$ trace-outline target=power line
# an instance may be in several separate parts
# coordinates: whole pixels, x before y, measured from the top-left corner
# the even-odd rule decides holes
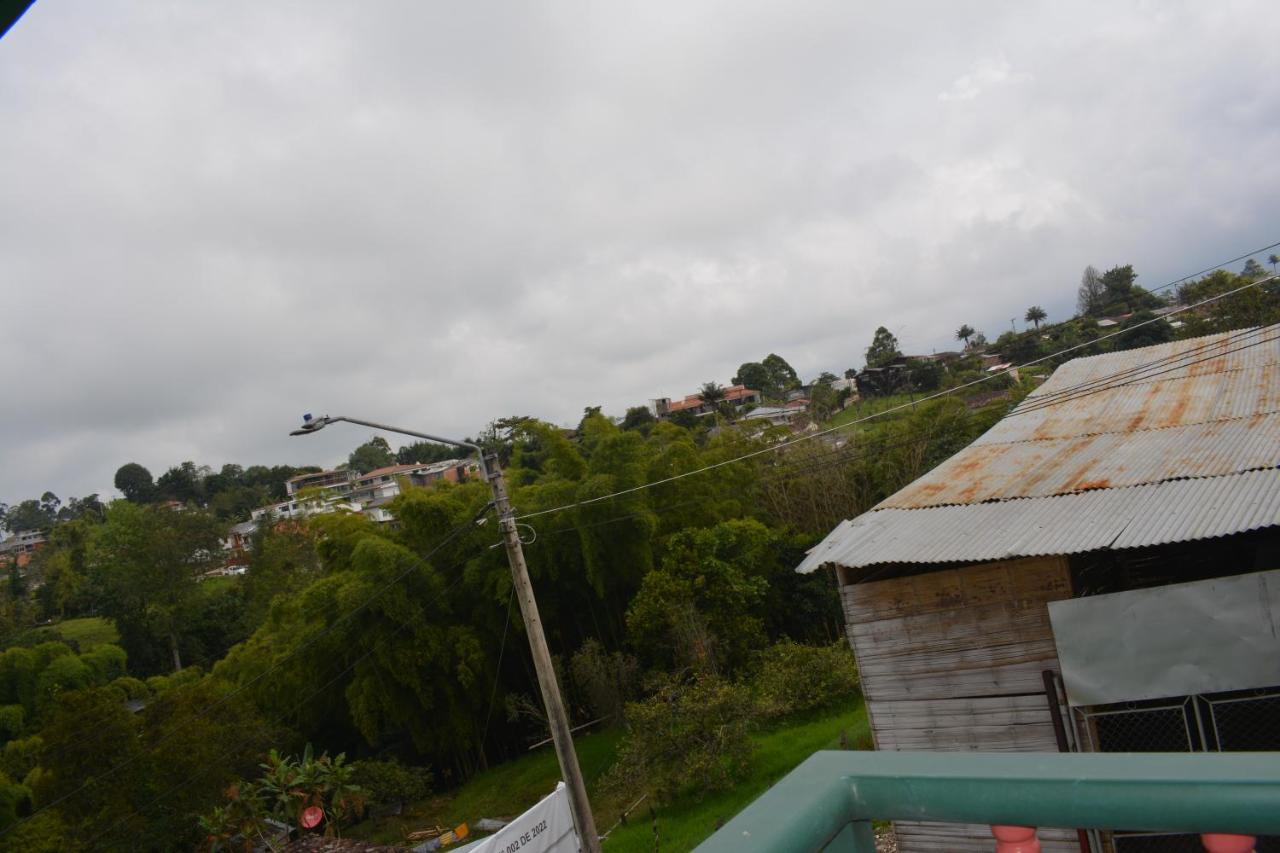
[[[1223,262],[1149,290],[1153,293],[1173,287],[1184,282],[1218,270],[1228,265],[1251,257],[1274,248],[1280,247],[1279,241]]]
[[[1192,350],[1175,353],[1133,368],[1128,368],[1068,388],[1063,391],[1085,390],[1040,404],[1040,398],[1030,398],[1008,415],[1006,419],[1074,401],[1093,394],[1141,383],[1157,376],[1280,339],[1280,334],[1188,361],[1189,357],[1217,348],[1231,340],[1261,334],[1263,329],[1251,328],[1233,333],[1227,338],[1196,346]],[[961,428],[921,435],[895,442],[879,439],[869,443],[831,449],[767,469],[761,476],[756,485],[768,486],[787,483],[808,475],[810,471],[864,458],[890,450],[936,441],[951,437],[967,437],[969,430]],[[700,497],[638,512],[625,514],[587,524],[574,524],[544,532],[543,536],[553,536],[572,531],[576,532],[638,518],[650,517],[661,511],[704,503],[704,499]],[[1140,369],[1147,373],[1135,377],[1135,370]],[[1166,368],[1155,372],[1148,372],[1157,367]],[[1129,381],[1115,382],[1116,378]]]
[[[1024,405],[1028,407],[1043,407],[1071,397],[1079,392],[1097,388],[1105,390],[1104,385],[1108,388],[1139,384],[1154,376],[1168,372],[1163,370],[1154,373],[1150,372],[1178,361],[1188,361],[1187,367],[1201,360],[1190,361],[1197,356],[1211,350],[1217,350],[1210,358],[1222,356],[1237,350],[1221,350],[1222,346],[1234,343],[1238,340],[1261,334],[1269,327],[1252,327],[1232,332],[1213,341],[1199,344],[1186,350],[1148,362],[1132,366],[1116,373],[1084,381],[1049,393],[1030,396]],[[1120,379],[1129,381],[1115,382]]]
[[[1209,304],[1276,279],[1278,276],[1270,276],[1174,310],[1164,315],[1141,321],[1128,327],[1000,371],[995,372],[955,387],[924,396],[920,400],[897,405],[868,416],[756,450],[737,457],[619,491],[517,516],[517,520],[525,520],[619,497],[773,452],[875,419],[900,410],[956,393],[1002,376],[1091,346],[1156,322],[1166,321],[1168,317]]]
[[[514,599],[515,589],[513,584],[506,607],[504,628],[495,670],[494,682],[490,697],[484,725],[480,739],[481,749],[483,755],[483,746],[487,737],[487,733],[501,676],[501,666],[507,637],[510,627],[511,604]]]

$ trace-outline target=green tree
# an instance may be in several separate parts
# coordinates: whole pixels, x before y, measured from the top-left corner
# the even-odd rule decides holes
[[[731,380],[733,384],[745,386],[750,389],[757,390],[766,396],[773,396],[776,392],[769,370],[761,362],[748,362],[742,364]]]
[[[757,520],[728,521],[711,528],[684,530],[671,537],[661,567],[646,575],[627,613],[628,632],[641,657],[666,666],[681,665],[719,672],[731,671],[746,662],[749,652],[765,643],[762,605],[768,586],[766,578],[777,555],[774,536]]]
[[[116,690],[98,688],[72,691],[58,700],[40,734],[42,745],[38,760],[43,771],[34,776],[33,793],[37,805],[58,802],[58,810],[80,838],[85,842],[123,816],[130,816],[127,820],[134,834],[142,831],[147,819],[133,808],[145,802],[148,771],[140,735],[141,720],[124,707]],[[93,720],[93,736],[85,738],[85,720]],[[106,849],[121,849],[120,839],[116,838]]]
[[[726,394],[726,389],[714,381],[710,381],[703,384],[700,389],[699,395],[703,403],[708,405],[714,417],[718,420],[725,406]]]
[[[818,382],[811,387],[809,395],[810,402],[809,411],[813,421],[818,423],[828,420],[835,412],[838,405],[836,393],[827,382]]]
[[[1272,253],[1268,259],[1268,263],[1272,264],[1273,270],[1273,274],[1275,273],[1277,268],[1277,264],[1280,264],[1280,255]]]
[[[1155,314],[1149,311],[1140,311],[1133,314],[1125,324],[1123,333],[1116,340],[1116,349],[1130,349],[1148,346],[1173,340],[1175,332],[1169,323],[1157,319]]]
[[[618,760],[606,778],[605,788],[630,798],[639,790],[652,791],[660,802],[670,802],[682,796],[699,800],[705,793],[730,787],[748,771],[753,746],[749,737],[753,709],[750,691],[745,685],[731,683],[711,673],[700,673],[687,681],[668,679],[649,700],[627,704],[628,731],[619,748]]]
[[[866,363],[868,367],[881,367],[901,356],[897,339],[887,328],[882,326],[877,328],[871,345],[866,351]]]
[[[394,460],[396,464],[423,464],[457,458],[461,452],[458,448],[427,441],[420,441],[402,446],[397,450]]]
[[[768,374],[770,386],[776,396],[800,387],[801,383],[795,369],[781,356],[771,353],[763,359],[762,364]]]
[[[350,455],[348,461],[349,467],[365,474],[376,469],[389,466],[395,464],[395,457],[386,439],[380,436],[375,436],[367,442],[356,448]]]
[[[201,467],[189,460],[172,467],[159,477],[156,483],[156,492],[160,498],[185,503],[201,504],[205,496],[204,481],[210,472],[207,467]]]
[[[273,525],[261,524],[253,535],[248,571],[242,582],[245,599],[245,624],[250,630],[255,629],[265,621],[273,601],[277,596],[292,594],[304,589],[321,576],[322,567],[317,548],[318,532],[315,527],[305,524]]]
[[[100,591],[102,612],[115,622],[131,660],[142,661],[154,655],[154,649],[144,648],[155,635],[167,640],[174,670],[181,670],[180,639],[187,608],[195,599],[198,577],[212,565],[221,546],[224,524],[207,512],[193,508],[177,511],[164,506],[141,506],[117,500],[108,508],[106,521],[95,529],[91,547],[92,579]]]
[[[10,507],[7,512],[4,522],[8,530],[15,532],[29,530],[47,530],[52,526],[55,520],[55,511],[51,512],[47,503],[36,499],[28,499]]]
[[[967,350],[969,346],[969,339],[975,334],[975,330],[969,324],[963,324],[956,332],[954,337],[958,340],[963,340]]]
[[[1250,258],[1246,262],[1241,272],[1241,276],[1253,279],[1265,277],[1265,270],[1257,260]]]
[[[637,429],[646,431],[657,421],[652,412],[646,405],[627,408],[621,427],[625,430]]]
[[[1026,310],[1024,317],[1024,321],[1034,323],[1037,331],[1039,330],[1040,322],[1046,319],[1047,315],[1045,311],[1038,305],[1034,305]]]
[[[1077,292],[1077,311],[1082,316],[1100,316],[1103,312],[1105,291],[1106,289],[1101,279],[1101,275],[1095,267],[1088,265],[1083,272]]]

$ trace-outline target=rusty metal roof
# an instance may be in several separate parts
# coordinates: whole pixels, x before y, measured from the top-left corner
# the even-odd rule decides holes
[[[1015,410],[974,443],[858,518],[841,523],[799,567],[805,572],[829,562],[852,567],[894,562],[925,563],[968,561],[1134,547],[1225,535],[1280,524],[1280,355],[1280,324],[1074,360],[1062,366]]]

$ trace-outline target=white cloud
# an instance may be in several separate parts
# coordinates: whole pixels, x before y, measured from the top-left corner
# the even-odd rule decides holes
[[[984,59],[977,62],[969,72],[957,77],[946,91],[939,93],[938,99],[943,102],[972,100],[991,88],[1018,79],[1027,79],[1026,75],[1016,75],[1008,61],[1002,57],[993,59]]]

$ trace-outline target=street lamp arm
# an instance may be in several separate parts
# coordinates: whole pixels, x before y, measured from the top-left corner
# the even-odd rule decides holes
[[[455,446],[474,450],[478,455],[483,456],[482,448],[475,444],[468,442],[451,439],[370,421],[344,416],[326,416],[313,419],[323,425],[336,422],[347,422],[389,432],[406,435],[431,441],[437,443]],[[297,430],[294,434],[313,431],[319,427],[313,427],[309,429]]]

